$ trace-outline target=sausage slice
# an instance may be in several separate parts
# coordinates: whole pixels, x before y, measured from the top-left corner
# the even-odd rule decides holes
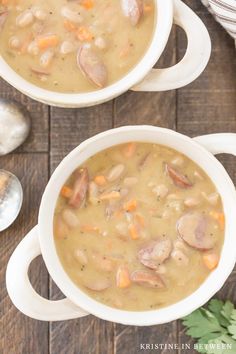
[[[176,169],[169,164],[167,163],[166,162],[165,166],[167,173],[177,187],[184,188],[189,188],[193,186],[193,185],[187,177],[181,173]]]
[[[207,217],[202,214],[198,212],[191,212],[193,213],[188,213],[184,215],[178,220],[176,225],[179,236],[190,246],[197,249],[202,250],[208,250],[214,247],[216,241],[213,233],[213,229],[211,223],[212,223]]]
[[[168,239],[160,239],[150,243],[147,247],[141,249],[138,253],[138,258],[141,263],[145,266],[151,269],[157,269],[160,264],[161,264],[169,257],[172,250],[172,242]]]
[[[69,201],[69,205],[75,208],[80,208],[86,197],[87,191],[88,191],[89,181],[89,177],[87,168],[81,168],[75,172],[77,176],[76,175],[76,179],[74,183],[72,196],[71,197]]]
[[[97,86],[101,88],[105,87],[107,83],[107,76],[108,76],[106,67],[101,59],[94,50],[89,47],[85,45],[82,45],[77,54],[77,64],[80,69],[86,78],[87,78],[93,83]]]

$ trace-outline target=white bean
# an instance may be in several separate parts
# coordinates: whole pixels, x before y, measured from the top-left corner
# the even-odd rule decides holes
[[[76,49],[74,44],[70,41],[63,41],[60,48],[60,53],[63,54],[68,54],[74,52]]]
[[[88,259],[87,256],[83,250],[79,249],[77,249],[74,254],[74,255],[76,259],[80,264],[85,265],[88,263]]]
[[[43,53],[40,58],[40,66],[44,68],[47,68],[51,63],[55,53],[54,52],[52,49],[49,49]]]
[[[16,19],[16,25],[21,28],[26,27],[33,23],[34,18],[32,12],[29,10],[25,10],[24,12],[19,15]]]
[[[75,23],[81,23],[83,21],[83,17],[76,11],[71,10],[69,7],[65,6],[63,6],[61,10],[61,15],[67,19]]]
[[[44,21],[46,19],[47,15],[46,11],[45,11],[40,8],[35,6],[36,7],[31,8],[31,10],[35,18],[40,21]]]
[[[176,200],[174,201],[169,202],[169,204],[168,204],[170,208],[171,208],[178,212],[183,210],[183,205],[181,201]]]
[[[194,197],[188,197],[190,198],[186,198],[184,201],[184,205],[188,207],[193,207],[199,205],[200,203],[199,199]]]
[[[115,166],[114,166],[110,171],[107,178],[109,182],[112,182],[119,178],[123,174],[125,167],[123,164],[119,164]]]
[[[16,36],[12,36],[11,38],[10,36],[9,42],[9,46],[14,49],[18,49],[19,48],[21,44],[20,39]]]
[[[157,197],[164,198],[167,196],[168,192],[168,188],[163,184],[159,185],[153,188],[152,191]]]
[[[127,236],[128,234],[128,228],[127,223],[123,222],[121,222],[117,224],[116,227],[116,228],[120,235],[121,234],[123,236]]]
[[[98,48],[103,50],[107,48],[107,42],[104,38],[100,36],[101,37],[98,37],[96,38],[94,44],[95,42],[95,44]]]
[[[63,213],[62,214],[63,221],[70,227],[74,228],[75,227],[79,225],[79,221],[77,216],[72,210],[68,209],[64,209]]]
[[[32,41],[28,46],[27,51],[30,55],[37,56],[39,53],[39,49],[37,43],[34,41]]]

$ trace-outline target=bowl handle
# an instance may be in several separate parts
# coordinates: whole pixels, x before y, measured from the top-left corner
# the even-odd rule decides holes
[[[143,81],[132,87],[132,90],[137,91],[163,91],[175,89],[185,86],[196,79],[202,72],[205,68],[209,60],[211,51],[211,41],[207,30],[205,26],[198,16],[186,5],[181,0],[173,0],[174,4],[174,23],[180,26],[186,32],[188,43],[187,49],[184,57],[179,63],[171,67],[162,69],[152,69],[144,79]]]
[[[222,153],[227,153],[236,156],[236,134],[234,133],[218,133],[216,134],[212,134],[195,137],[194,140],[204,147],[214,155]]]
[[[32,318],[45,321],[55,321],[66,320],[85,316],[89,314],[78,307],[67,298],[56,301],[50,301],[40,296],[33,288],[29,280],[28,274],[28,270],[31,262],[41,253],[38,236],[38,228],[36,225],[18,245],[9,260],[6,272],[6,284],[8,293],[14,305],[24,314]]]

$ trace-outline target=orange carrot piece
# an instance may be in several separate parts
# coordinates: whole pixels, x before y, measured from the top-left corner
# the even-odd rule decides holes
[[[64,20],[64,27],[67,31],[72,32],[74,32],[78,30],[78,26],[77,26],[72,22],[68,20]]]
[[[62,188],[60,193],[62,197],[66,198],[70,198],[71,197],[73,192],[71,188],[65,185],[62,187]]]
[[[136,150],[136,143],[132,142],[130,143],[128,143],[125,147],[123,151],[125,157],[129,158],[133,157],[134,154]]]
[[[219,225],[221,230],[223,230],[225,225],[225,218],[224,213],[220,213],[215,211],[210,211],[209,215],[215,219],[216,219]]]
[[[134,199],[129,200],[128,202],[124,204],[123,209],[126,211],[131,212],[135,210],[136,210],[137,206],[137,201]]]
[[[97,175],[96,177],[95,175],[94,181],[97,185],[101,186],[105,185],[107,181],[105,176],[101,175]]]
[[[124,266],[120,266],[117,271],[116,279],[116,283],[117,287],[122,289],[125,288],[129,287],[131,283],[130,277],[128,269]]]
[[[92,0],[83,0],[81,4],[86,10],[89,10],[93,8],[94,6],[94,1]]]
[[[77,31],[77,38],[81,41],[91,41],[93,38],[93,36],[92,33],[88,30],[89,29],[83,26],[80,26]]]
[[[52,47],[56,47],[58,45],[59,41],[59,37],[57,35],[53,34],[49,34],[40,36],[36,39],[37,43],[37,44],[40,50],[43,50]]]
[[[139,238],[139,236],[136,226],[134,224],[130,224],[128,228],[130,235],[133,240],[135,240]]]
[[[215,253],[206,253],[208,254],[203,254],[203,261],[206,266],[209,270],[212,270],[216,268],[219,262],[219,256]]]
[[[106,200],[115,199],[119,199],[120,197],[120,193],[117,191],[111,191],[111,192],[103,194],[100,196],[100,200],[104,201]]]

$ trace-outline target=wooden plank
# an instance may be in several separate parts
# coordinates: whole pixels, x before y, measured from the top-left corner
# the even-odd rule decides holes
[[[16,101],[21,103],[29,111],[32,118],[32,126],[30,135],[27,140],[17,151],[24,152],[44,152],[48,151],[48,106],[44,105],[33,100],[22,94],[7,83],[2,79],[0,79],[0,89],[1,97],[4,98],[12,99]]]
[[[63,109],[52,107],[51,110],[51,126],[50,128],[51,132],[50,136],[51,148],[51,173],[62,159],[63,157],[84,140],[102,131],[112,128],[113,103],[109,102],[101,105],[82,109]]]
[[[64,156],[81,142],[99,132],[112,128],[113,103],[111,102],[102,105],[90,108],[73,110],[52,108],[51,113],[51,173]],[[111,354],[113,350],[113,327],[112,323],[106,322],[98,319],[92,316],[88,316],[80,319],[69,321],[50,323],[50,354],[73,354],[77,353],[90,354],[100,353],[105,354]],[[63,297],[58,288],[51,281],[50,292],[51,299],[57,299]]]
[[[204,73],[194,82],[186,87],[178,91],[177,102],[177,130],[190,136],[194,136],[217,132],[236,132],[236,83],[235,74],[236,70],[235,49],[233,41],[228,35],[206,10],[200,1],[189,0],[185,2],[193,8],[206,24],[212,40],[212,55],[208,66]],[[230,276],[225,285],[216,296],[225,300],[228,299],[236,303],[235,292],[235,272]],[[218,157],[229,173],[234,182],[236,183],[235,157],[231,156],[222,155]],[[194,341],[185,334],[185,330],[179,320],[179,344],[183,345],[187,344],[191,346],[191,353],[197,353],[193,348]],[[179,32],[178,39],[178,58],[183,55],[185,41],[183,37],[183,33]],[[181,354],[189,353],[189,348],[181,349]]]
[[[199,78],[191,84],[178,91],[177,129],[183,133],[192,136],[209,133],[228,131],[236,131],[236,85],[235,74],[236,70],[235,49],[234,43],[227,33],[223,30],[221,26],[215,22],[212,16],[199,2],[191,1],[186,1],[198,10],[197,12],[205,23],[209,31],[212,41],[212,53],[210,61],[207,68]],[[184,46],[181,44],[186,42],[183,38],[183,33],[179,32],[178,39],[178,57],[183,55]]]
[[[48,174],[48,163],[46,154],[14,154],[0,158],[1,168],[8,170],[17,175],[22,184],[24,192],[24,199],[22,209],[18,218],[12,226],[8,230],[1,232],[0,243],[0,300],[1,306],[0,329],[0,352],[4,354],[15,353],[13,354],[32,353],[48,353],[48,323],[36,321],[25,316],[18,311],[13,305],[8,297],[5,285],[5,272],[8,260],[14,249],[27,232],[37,223],[37,217],[40,200],[43,190],[47,182]],[[33,285],[42,296],[48,297],[48,275],[41,258],[32,262],[30,276]]]
[[[114,126],[138,124],[147,124],[165,127],[175,129],[176,123],[176,91],[150,93],[136,92],[131,91],[115,99],[115,105]],[[142,349],[141,344],[164,344],[168,345],[177,343],[177,325],[175,321],[166,325],[147,327],[137,327],[118,325],[114,324],[115,331],[114,340],[114,354],[120,354],[127,353],[131,354],[142,353],[160,353],[165,354],[170,353],[175,354],[177,350],[165,349],[146,349]],[[174,64],[176,55],[175,46],[175,29],[173,29],[166,49],[164,54],[156,66],[160,67],[166,67]]]

